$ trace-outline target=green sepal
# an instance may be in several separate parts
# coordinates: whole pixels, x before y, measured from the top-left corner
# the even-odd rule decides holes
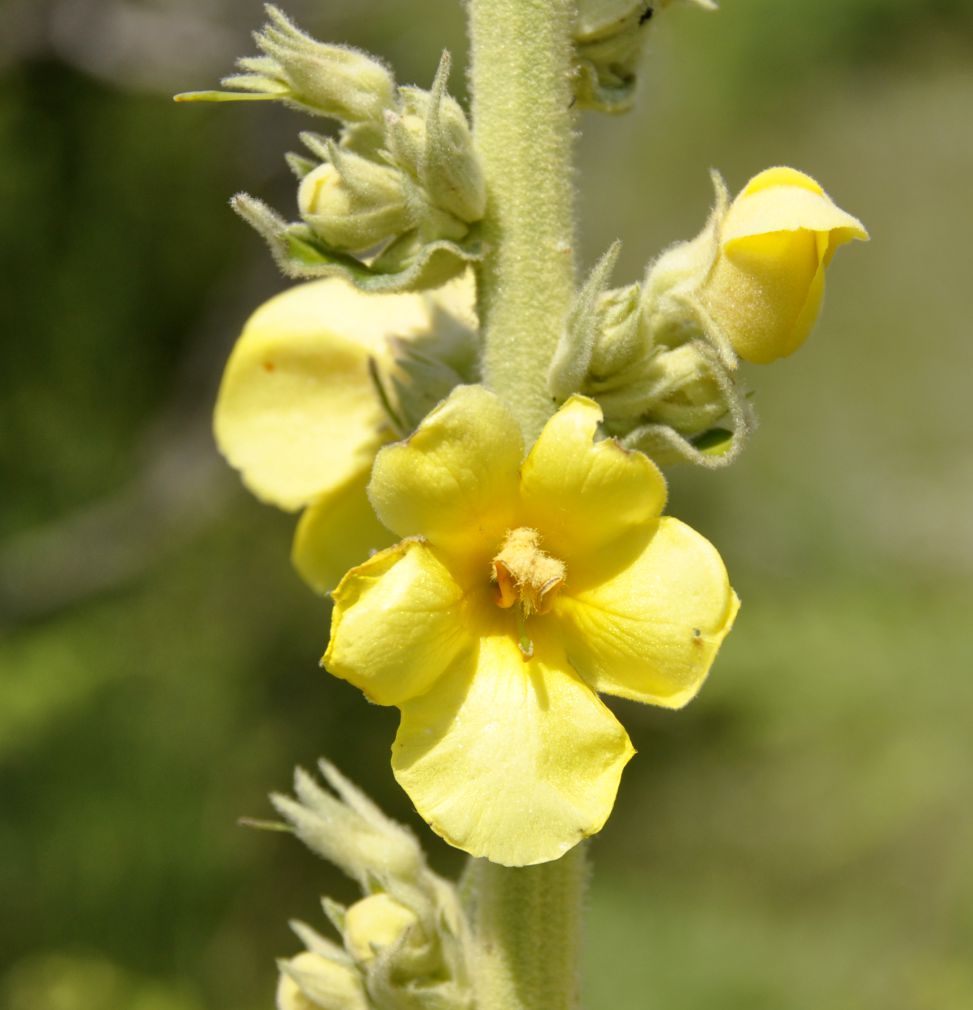
[[[727,466],[738,457],[756,424],[755,414],[736,373],[725,368],[717,351],[702,339],[672,348],[658,347],[648,361],[645,376],[649,381],[643,391],[644,402],[639,404],[637,394],[630,405],[613,393],[593,394],[605,411],[605,433],[619,438],[624,447],[641,451],[661,465],[686,462],[712,469]],[[673,369],[663,368],[656,383],[651,382],[652,363],[672,361]],[[685,363],[676,359],[687,354],[695,354],[699,359],[698,367],[690,367],[684,376]],[[701,389],[697,384],[701,379],[705,383]]]
[[[309,925],[299,920],[291,920],[287,923],[291,929],[302,942],[307,950],[338,962],[350,965],[352,960],[345,950],[319,933]]]
[[[278,266],[285,275],[297,279],[311,279],[340,275],[360,290],[375,292],[396,292],[425,290],[438,287],[459,274],[471,263],[483,257],[482,246],[475,227],[461,243],[443,239],[420,244],[413,235],[403,236],[369,262],[330,248],[305,224],[289,223],[262,201],[246,194],[238,194],[231,202],[232,208],[265,239]]]
[[[181,103],[202,102],[236,102],[259,101],[273,101],[282,99],[282,94],[272,93],[257,93],[208,90],[179,93],[173,96],[173,101]]]
[[[321,901],[323,910],[327,918],[334,928],[340,933],[344,932],[347,909],[346,906],[326,896],[324,896]]]
[[[709,469],[717,469],[728,465],[734,461],[742,450],[746,438],[743,432],[730,432],[723,429],[710,429],[714,432],[723,430],[728,437],[719,450],[709,447],[700,448],[697,442],[704,441],[709,432],[692,440],[686,438],[667,425],[647,423],[632,430],[620,440],[624,448],[643,452],[661,467],[681,463],[691,463]]]
[[[432,85],[425,122],[427,142],[421,165],[422,180],[432,202],[466,222],[476,222],[484,216],[486,205],[486,187],[479,159],[474,149],[473,139],[466,117],[458,103],[445,92],[451,65],[450,53],[444,50]]]
[[[241,817],[236,821],[239,826],[253,829],[285,833],[292,833],[292,828],[285,822],[245,817]]]
[[[288,166],[297,179],[301,180],[318,166],[318,162],[311,160],[300,154],[293,152],[289,152],[285,154],[285,160]]]
[[[601,318],[599,309],[601,297],[605,293],[621,249],[621,242],[616,240],[597,262],[575,299],[553,357],[548,374],[548,386],[552,396],[561,402],[583,388],[599,334]]]
[[[717,469],[730,465],[740,454],[756,424],[756,417],[748,398],[738,387],[734,376],[718,367],[714,367],[713,375],[720,385],[726,406],[726,419],[731,427],[714,426],[701,433],[687,436],[669,425],[650,421],[629,427],[627,432],[609,431],[617,436],[624,447],[641,451],[660,465],[690,463],[709,469]],[[718,360],[714,355],[714,366]]]

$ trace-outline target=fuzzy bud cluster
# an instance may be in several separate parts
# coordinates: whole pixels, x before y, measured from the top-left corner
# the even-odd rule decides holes
[[[735,457],[752,422],[745,397],[741,394],[732,371],[700,334],[689,329],[660,339],[651,331],[650,310],[642,284],[610,289],[606,287],[620,250],[617,242],[596,266],[577,299],[551,367],[549,383],[553,397],[561,401],[577,390],[597,400],[604,414],[603,430],[627,446],[644,452],[661,465],[685,460],[711,467],[725,465]]]
[[[384,108],[393,100],[395,84],[391,72],[381,61],[352,47],[321,43],[301,31],[276,7],[267,4],[268,24],[253,36],[261,56],[239,59],[238,66],[242,73],[228,76],[221,82],[225,88],[251,93],[254,97],[275,98],[305,111],[351,123],[380,122]]]
[[[329,792],[299,769],[295,777],[295,798],[275,794],[272,802],[296,835],[315,852],[333,863],[359,884],[364,897],[346,907],[326,898],[323,902],[324,912],[342,942],[333,941],[301,921],[290,924],[306,948],[300,954],[279,961],[278,1010],[470,1010],[472,998],[467,966],[467,928],[455,888],[430,871],[412,834],[382,814],[375,805],[325,761],[320,770],[335,793]]]
[[[288,161],[300,179],[298,201],[301,217],[315,237],[330,251],[367,258],[370,252],[398,243],[391,257],[407,255],[409,247],[443,241],[461,243],[485,211],[485,186],[464,111],[445,90],[450,61],[444,56],[430,92],[410,87],[399,88],[385,106],[377,124],[366,129],[352,123],[345,127],[337,143],[306,133],[301,139],[318,160],[317,164],[293,155]]]
[[[683,459],[711,467],[724,465],[736,457],[753,425],[753,414],[738,377],[739,360],[762,364],[790,354],[802,344],[819,314],[826,266],[841,243],[868,237],[860,222],[835,206],[814,180],[790,168],[772,168],[755,176],[731,203],[721,178],[715,174],[716,204],[705,227],[695,239],[671,246],[650,266],[643,284],[608,290],[607,283],[618,254],[617,245],[599,262],[577,300],[549,374],[552,395],[561,400],[577,389],[596,399],[604,410],[604,430],[663,464]]]
[[[233,201],[236,210],[265,237],[284,272],[294,277],[344,276],[363,289],[390,291],[436,287],[462,272],[468,263],[480,257],[477,223],[485,213],[486,191],[468,120],[460,104],[445,91],[451,61],[444,53],[430,90],[398,86],[383,62],[350,47],[321,43],[296,28],[277,7],[267,6],[269,23],[254,36],[261,55],[238,61],[240,72],[222,80],[227,92],[201,92],[177,97],[183,100],[275,100],[340,122],[337,139],[306,132],[300,137],[308,153],[290,153],[286,160],[298,178],[299,222],[289,222],[252,197],[242,194]]]

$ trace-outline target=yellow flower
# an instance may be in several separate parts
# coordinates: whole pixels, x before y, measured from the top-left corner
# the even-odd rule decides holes
[[[700,301],[741,358],[759,365],[793,353],[804,342],[818,315],[823,294],[825,269],[839,246],[854,239],[869,238],[860,221],[838,208],[812,178],[791,168],[779,167],[765,170],[750,180],[733,202],[719,225],[719,254],[700,292]]]
[[[368,493],[382,523],[405,539],[348,572],[336,591],[331,640],[323,661],[330,672],[361,688],[372,701],[402,709],[392,760],[395,776],[433,829],[458,848],[509,866],[550,861],[602,827],[612,808],[622,769],[634,752],[625,731],[595,694],[601,692],[673,708],[684,706],[698,691],[739,606],[718,553],[702,536],[674,518],[660,516],[667,495],[664,479],[652,461],[609,440],[593,442],[601,411],[589,398],[573,396],[548,423],[525,460],[518,424],[496,396],[478,386],[459,387],[428,416],[409,440],[383,448],[377,456]]]
[[[387,359],[389,337],[414,339],[429,332],[443,311],[471,326],[468,285],[458,281],[430,295],[361,293],[341,279],[333,278],[295,286],[262,305],[248,320],[225,369],[215,413],[215,436],[220,449],[256,497],[289,511],[304,509],[294,540],[293,561],[303,578],[321,593],[332,589],[345,571],[373,549],[387,546],[394,539],[377,521],[364,493],[375,452],[391,435],[368,372],[369,358]]]

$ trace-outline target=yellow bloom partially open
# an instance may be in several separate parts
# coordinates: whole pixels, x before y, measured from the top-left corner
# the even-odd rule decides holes
[[[331,640],[323,661],[329,671],[359,687],[372,701],[401,708],[401,724],[393,748],[393,773],[432,828],[454,846],[505,865],[526,865],[554,859],[602,827],[611,810],[623,768],[634,752],[626,732],[595,694],[599,691],[672,708],[682,707],[698,692],[739,606],[716,548],[677,519],[661,516],[667,492],[662,475],[649,459],[610,440],[594,442],[601,411],[593,401],[575,395],[550,420],[525,460],[519,425],[496,396],[478,386],[458,387],[407,440],[379,451],[368,492],[383,525],[405,539],[350,571],[336,590]]]
[[[471,326],[469,286],[458,281],[432,294],[363,294],[341,279],[333,278],[295,286],[262,305],[249,319],[226,366],[217,403],[214,422],[216,441],[229,462],[241,472],[244,482],[259,499],[290,511],[305,509],[295,535],[293,559],[304,580],[323,593],[334,587],[346,570],[373,549],[387,546],[395,538],[377,521],[364,493],[376,450],[392,436],[369,374],[369,358],[384,360],[389,355],[388,338],[413,339],[429,332],[442,311]]]
[[[733,202],[719,225],[719,251],[710,273],[699,292],[700,301],[741,358],[759,365],[793,353],[805,340],[819,314],[824,288],[824,272],[838,247],[854,239],[869,238],[861,222],[836,206],[812,178],[791,168],[779,167],[765,170],[750,180]]]

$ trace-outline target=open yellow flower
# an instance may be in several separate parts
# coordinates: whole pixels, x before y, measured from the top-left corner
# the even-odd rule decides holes
[[[359,687],[373,701],[402,709],[392,760],[395,776],[433,829],[454,846],[505,865],[526,865],[554,859],[602,827],[611,810],[623,768],[634,752],[626,732],[596,695],[597,691],[673,708],[682,707],[697,693],[739,606],[716,548],[679,520],[660,516],[666,497],[665,479],[650,460],[609,440],[594,442],[601,411],[592,400],[573,396],[549,421],[525,460],[519,425],[497,397],[480,386],[458,387],[407,440],[380,450],[368,492],[380,520],[404,540],[348,572],[335,592],[331,639],[323,661],[329,671]]]
[[[739,356],[749,362],[763,364],[793,353],[804,342],[818,316],[823,295],[825,270],[839,246],[855,239],[869,238],[861,222],[836,206],[814,179],[792,168],[778,167],[765,170],[750,180],[731,205],[719,225],[719,252],[699,295],[701,303],[726,336]]]
[[[472,326],[469,283],[455,282],[431,294],[364,294],[339,278],[330,278],[293,287],[265,303],[250,317],[230,357],[222,381],[214,418],[215,437],[221,450],[257,498],[289,511],[304,509],[294,540],[293,560],[302,577],[321,593],[332,589],[345,571],[373,549],[387,546],[394,538],[377,521],[364,493],[374,454],[392,436],[369,374],[369,359],[387,360],[390,337],[413,340],[431,332],[439,312],[445,312],[461,325]]]

